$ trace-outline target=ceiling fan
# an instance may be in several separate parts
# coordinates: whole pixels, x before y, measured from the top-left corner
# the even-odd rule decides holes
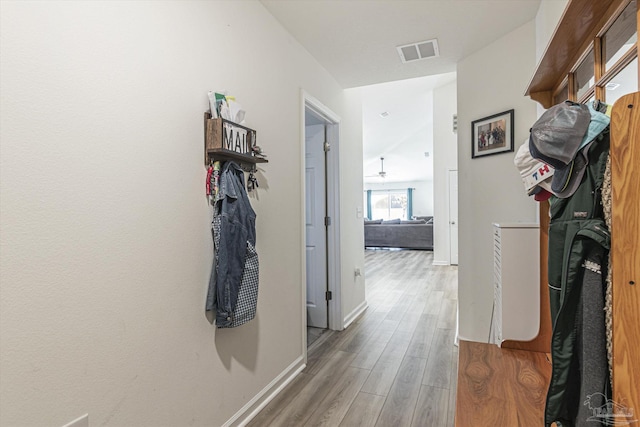
[[[380,158],[381,162],[381,169],[376,175],[372,175],[366,176],[364,177],[379,177],[384,179],[385,178],[387,173],[384,170],[384,157],[382,157]]]

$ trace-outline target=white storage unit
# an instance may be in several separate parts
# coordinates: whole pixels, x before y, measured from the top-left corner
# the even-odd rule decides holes
[[[504,340],[528,341],[533,339],[538,335],[540,323],[540,274],[539,251],[539,225],[522,223],[494,224],[494,304],[490,337],[490,341],[500,346]]]

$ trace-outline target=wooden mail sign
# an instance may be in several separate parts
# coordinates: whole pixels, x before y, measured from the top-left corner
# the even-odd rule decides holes
[[[206,121],[205,141],[207,150],[225,150],[241,154],[252,155],[252,148],[255,144],[256,138],[256,131],[246,127],[222,118],[210,119],[209,117]]]

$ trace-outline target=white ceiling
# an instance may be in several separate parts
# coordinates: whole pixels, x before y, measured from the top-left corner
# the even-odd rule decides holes
[[[456,77],[455,72],[438,75],[362,87],[363,111],[363,153],[365,182],[398,182],[432,180],[433,176],[433,110],[432,105],[433,89],[454,81]],[[380,157],[384,157],[384,169],[387,174],[384,180],[376,176],[381,166]],[[383,112],[389,112],[388,116],[384,118],[379,115]],[[425,157],[425,152],[429,152],[429,157]]]
[[[364,176],[375,175],[380,169],[380,156],[385,157],[384,168],[388,173],[385,182],[411,181],[432,179],[432,117],[431,102],[433,88],[454,81],[457,62],[534,18],[541,0],[260,0],[267,9],[344,88],[374,85],[363,89]],[[437,38],[440,53],[439,57],[404,63],[400,59],[396,46]],[[378,114],[387,110],[390,116],[383,120]],[[370,178],[364,182],[382,182],[381,178]],[[424,151],[429,151],[431,157],[425,158]]]

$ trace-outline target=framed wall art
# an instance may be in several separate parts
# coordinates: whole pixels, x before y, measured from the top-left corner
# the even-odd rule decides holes
[[[507,152],[514,152],[514,110],[512,109],[507,111],[483,118],[472,122],[472,158],[480,157]]]

